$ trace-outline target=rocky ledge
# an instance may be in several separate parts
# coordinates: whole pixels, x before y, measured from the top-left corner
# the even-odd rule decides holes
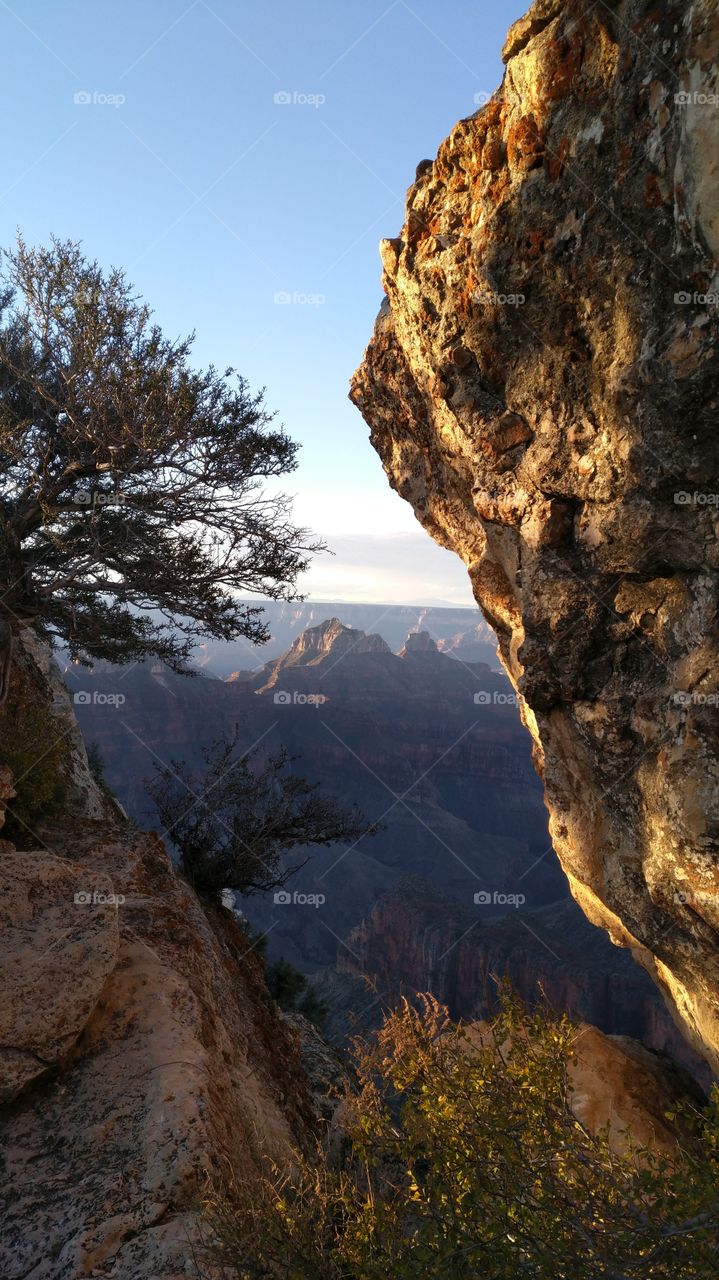
[[[65,806],[36,829],[32,848],[18,850],[10,840],[0,839],[0,933],[3,959],[0,1022],[0,1271],[3,1280],[76,1280],[80,1275],[109,1280],[174,1280],[198,1273],[201,1207],[208,1180],[253,1183],[263,1157],[286,1158],[291,1149],[310,1146],[323,1121],[303,1071],[297,1034],[284,1023],[265,987],[262,963],[230,910],[201,901],[175,870],[159,837],[133,829],[92,777],[67,692],[46,647],[33,641],[15,665],[11,701],[28,715],[42,702],[45,741],[67,743],[59,765]],[[26,788],[0,765],[0,828],[8,805]]]

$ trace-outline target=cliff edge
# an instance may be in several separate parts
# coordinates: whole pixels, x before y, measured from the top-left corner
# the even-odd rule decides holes
[[[545,785],[555,846],[579,905],[653,974],[690,1042],[719,1070],[719,970],[717,582],[719,563],[719,456],[716,341],[719,313],[719,152],[716,147],[719,10],[715,0],[681,2],[538,0],[507,36],[503,85],[483,108],[457,125],[408,191],[406,220],[399,236],[381,243],[385,302],[351,391],[391,482],[436,541],[460,554],[521,702]]]

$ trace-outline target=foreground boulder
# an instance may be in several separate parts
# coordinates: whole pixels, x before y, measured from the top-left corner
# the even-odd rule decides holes
[[[0,997],[0,1104],[9,1101],[25,1086],[68,1055],[94,1010],[109,975],[117,964],[119,942],[117,909],[110,879],[100,872],[89,878],[87,871],[43,851],[20,852],[5,851],[0,861],[0,931],[3,953],[3,982]]]
[[[502,660],[519,694],[546,788],[554,843],[576,899],[589,917],[649,969],[691,1044],[719,1070],[719,775],[719,697],[716,618],[719,557],[719,455],[716,340],[719,317],[719,157],[716,146],[719,11],[713,0],[669,0],[654,6],[635,0],[586,5],[582,0],[538,0],[508,35],[504,84],[483,109],[457,125],[408,192],[406,221],[398,238],[381,243],[386,298],[352,392],[390,479],[434,538],[463,557],[483,613],[496,630]]]
[[[135,830],[91,773],[69,695],[47,646],[28,632],[14,662],[2,738],[3,752],[22,761],[24,772],[15,778],[0,758],[0,834],[27,837],[34,847],[17,850],[11,839],[0,839],[0,1151],[0,1275],[3,1280],[174,1280],[194,1274],[205,1230],[199,1225],[207,1181],[254,1183],[263,1154],[280,1160],[313,1142],[318,1113],[307,1089],[295,1035],[285,1026],[265,987],[262,963],[231,911],[199,899],[177,872],[158,837]],[[48,745],[59,742],[63,749],[41,773]],[[37,808],[38,790],[45,799],[46,815]]]
[[[73,1280],[81,1275],[126,1280],[170,1280],[195,1273],[193,1255],[200,1247],[200,1209],[207,1177],[250,1182],[257,1177],[261,1152],[276,1158],[310,1142],[315,1113],[307,1093],[296,1044],[265,991],[261,965],[229,910],[204,907],[177,875],[157,838],[89,821],[65,842],[58,830],[53,840],[63,854],[18,853],[7,877],[14,890],[8,904],[9,959],[0,996],[0,1069],[5,1106],[0,1114],[0,1141],[4,1156],[0,1185],[0,1274],[4,1280]],[[27,954],[34,942],[37,960]]]

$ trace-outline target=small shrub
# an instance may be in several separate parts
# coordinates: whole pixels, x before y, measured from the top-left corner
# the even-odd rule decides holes
[[[328,846],[341,841],[351,844],[377,830],[353,807],[348,809],[320,791],[319,786],[289,771],[294,758],[284,747],[267,756],[258,749],[242,752],[238,731],[221,737],[202,753],[206,769],[193,774],[182,761],[172,760],[170,767],[156,767],[156,776],[146,785],[162,822],[179,851],[182,870],[199,893],[216,893],[227,887],[249,895],[281,887],[307,860],[284,866],[282,857],[287,850],[314,845]]]
[[[453,1023],[433,998],[424,995],[415,1009],[406,1002],[386,1019],[376,1037],[356,1044],[357,1091],[347,1095],[349,1154],[339,1168],[320,1151],[312,1161],[298,1154],[290,1172],[272,1168],[259,1188],[240,1187],[209,1199],[208,1214],[215,1242],[210,1255],[228,1269],[222,1274],[248,1280],[471,1280],[716,1280],[719,1270],[719,1094],[704,1114],[686,1108],[683,1144],[669,1157],[638,1148],[616,1155],[604,1135],[592,1135],[578,1121],[569,1107],[567,1065],[571,1058],[574,1030],[568,1020],[540,1012],[527,1014],[509,997],[488,1036],[479,1044]]]
[[[281,958],[267,966],[265,975],[269,991],[282,1010],[301,1013],[320,1029],[327,1015],[327,1007],[318,997],[305,976],[285,959]]]
[[[52,713],[45,690],[36,686],[21,666],[15,668],[7,700],[0,710],[0,763],[8,765],[13,774],[16,797],[8,803],[3,836],[17,844],[35,843],[34,826],[56,813],[66,796],[69,751],[62,726]]]

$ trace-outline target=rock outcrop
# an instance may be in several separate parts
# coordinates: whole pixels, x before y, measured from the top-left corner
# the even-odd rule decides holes
[[[160,839],[133,829],[92,778],[65,686],[55,681],[51,662],[37,666],[29,645],[14,670],[9,704],[42,708],[42,734],[33,747],[36,761],[55,739],[65,743],[57,762],[66,808],[59,807],[54,788],[46,787],[53,814],[29,828],[16,822],[35,847],[17,850],[11,840],[0,840],[0,942],[3,957],[0,1019],[0,1275],[7,1280],[75,1280],[80,1276],[121,1280],[175,1280],[196,1272],[200,1210],[206,1178],[246,1181],[257,1177],[261,1152],[278,1159],[311,1142],[319,1120],[300,1061],[298,1043],[266,991],[261,962],[230,910],[202,903],[175,870]],[[14,791],[9,768],[0,766],[0,824]]]
[[[605,1134],[613,1151],[626,1154],[640,1146],[650,1151],[669,1155],[676,1149],[677,1138],[687,1139],[688,1131],[685,1120],[675,1115],[679,1099],[702,1108],[705,1103],[704,1095],[671,1060],[646,1048],[629,1037],[604,1035],[591,1025],[579,1024],[573,1034],[571,1054],[567,1064],[567,1102],[574,1115],[591,1134]],[[493,1040],[485,1022],[467,1026],[468,1042],[479,1047],[492,1046]]]
[[[691,1043],[719,1069],[719,957],[717,596],[719,473],[716,336],[719,314],[719,162],[716,144],[719,11],[714,0],[643,1],[538,0],[507,37],[503,85],[482,110],[457,125],[409,190],[404,229],[381,246],[386,298],[352,392],[391,482],[435,539],[463,557],[481,610],[497,631],[502,660],[518,692],[545,784],[555,845],[579,905],[653,974]]]
[[[702,1106],[703,1098],[699,1091],[694,1093],[684,1074],[665,1056],[653,1052],[629,1037],[604,1035],[593,1026],[584,1025],[578,1029],[574,1045],[575,1057],[568,1070],[570,1104],[576,1117],[592,1133],[606,1132],[613,1150],[626,1152],[635,1144],[668,1154],[676,1144],[677,1131],[669,1118],[675,1111],[677,1098],[688,1098],[696,1105]]]
[[[76,1043],[99,1000],[106,981],[117,963],[119,942],[117,908],[111,882],[105,873],[95,872],[89,885],[87,871],[43,851],[6,852],[0,864],[0,932],[3,955],[3,997],[0,1007],[0,1104],[10,1101],[24,1087],[64,1059]]]
[[[434,656],[439,654],[439,650],[435,641],[427,631],[410,632],[398,656],[404,658],[418,656]]]
[[[2,919],[5,962],[0,1007],[2,1098],[0,1137],[4,1158],[0,1181],[0,1273],[4,1280],[73,1280],[81,1274],[123,1280],[174,1279],[192,1272],[205,1176],[252,1180],[257,1177],[260,1150],[281,1160],[291,1146],[308,1144],[316,1122],[294,1036],[284,1025],[264,986],[261,964],[229,910],[204,908],[174,870],[157,837],[88,821],[73,834],[55,830],[50,841],[56,850],[3,855],[4,875],[12,887]]]
[[[391,655],[391,649],[379,634],[368,635],[361,630],[346,626],[336,617],[327,620],[315,627],[307,628],[293,643],[288,652],[267,666],[268,678],[258,691],[263,692],[275,685],[287,668],[300,667],[313,667],[323,663],[329,658],[336,662],[350,653],[357,655],[368,654],[382,654]]]
[[[469,911],[417,877],[408,877],[380,898],[338,951],[338,967],[344,976],[352,976],[360,983],[367,978],[386,999],[374,1008],[378,1026],[383,1004],[392,1003],[402,994],[412,998],[419,991],[429,990],[447,1006],[452,1017],[468,1022],[486,1018],[497,1006],[497,982],[506,978],[527,1006],[546,1001],[550,1007],[607,1034],[629,1037],[678,1061],[706,1091],[713,1079],[704,1059],[695,1054],[681,1035],[653,983],[641,968],[628,962],[627,954],[609,945],[603,932],[588,923],[570,899],[532,910],[522,906],[499,918],[487,916],[487,907],[476,905]],[[345,1028],[337,1015],[343,1013],[336,998],[328,1002],[333,1015],[326,1029],[340,1040]],[[352,1004],[361,1008],[361,998],[355,993]]]

